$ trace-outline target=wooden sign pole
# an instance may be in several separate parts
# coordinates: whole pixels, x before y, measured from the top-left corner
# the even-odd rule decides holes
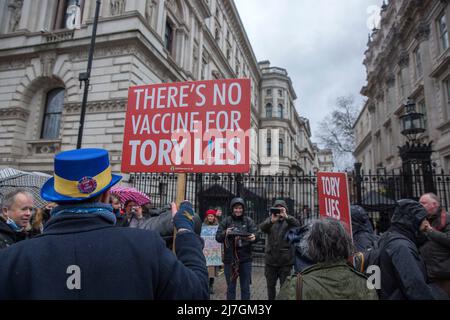
[[[186,188],[186,173],[181,173],[177,174],[177,187],[176,198],[175,202],[177,206],[178,210],[179,208],[181,203],[185,200]],[[177,232],[175,227],[174,225],[173,234],[173,244],[172,249],[174,254],[175,254],[176,247],[175,249],[176,232]]]

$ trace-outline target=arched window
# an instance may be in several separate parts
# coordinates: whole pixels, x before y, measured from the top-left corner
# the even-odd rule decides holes
[[[266,105],[266,118],[272,118],[272,111],[273,109],[271,104],[270,103]]]
[[[267,138],[267,156],[270,157],[271,157],[271,149],[272,151],[271,144],[271,138]]]
[[[280,138],[279,141],[279,155],[280,157],[284,156],[284,143],[283,139]]]
[[[280,118],[283,118],[284,114],[284,108],[282,104],[279,104],[278,107],[278,114]]]
[[[52,90],[47,93],[47,96],[45,110],[41,131],[41,139],[49,140],[50,139],[58,139],[59,136],[61,117],[64,102],[64,98],[65,88],[58,88]]]

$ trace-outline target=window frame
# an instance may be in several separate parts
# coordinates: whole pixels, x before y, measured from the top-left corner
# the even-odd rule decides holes
[[[174,44],[174,33],[175,29],[173,24],[168,18],[166,21],[164,33],[164,47],[169,53],[173,54]],[[168,34],[167,35],[167,30],[169,29],[172,31]]]
[[[267,103],[266,106],[266,118],[272,118],[273,116],[273,105],[271,103]],[[269,112],[268,112],[270,109],[270,115],[269,117]]]
[[[279,138],[279,157],[284,157],[284,142],[283,138]]]
[[[57,88],[50,89],[46,94],[45,104],[44,109],[43,115],[41,123],[41,128],[39,138],[42,140],[51,140],[58,139],[60,133],[61,127],[60,125],[57,131],[57,135],[55,137],[51,136],[43,136],[46,131],[47,116],[50,115],[59,115],[59,122],[61,125],[61,119],[63,111],[64,105],[65,88],[61,87],[57,87]],[[50,95],[55,92],[58,92],[53,96],[56,97],[62,90],[63,96],[63,98],[62,103],[60,107],[60,111],[58,112],[48,112]]]
[[[284,108],[283,104],[278,104],[278,116],[280,119],[284,119]]]
[[[438,19],[437,20],[437,28],[439,41],[439,46],[440,52],[443,52],[448,49],[450,45],[449,40],[448,33],[448,29],[446,15],[445,11],[440,14]],[[440,27],[442,27],[442,22],[446,23],[445,24],[445,28],[444,30]]]
[[[446,106],[445,111],[446,109],[446,116],[447,120],[450,120],[450,77],[448,77],[443,81],[444,87],[444,98]]]
[[[423,114],[423,124],[425,129],[428,130],[428,115],[427,108],[425,100],[426,99],[422,99],[417,103],[418,107],[418,112]]]
[[[267,157],[271,157],[272,155],[272,141],[271,137],[268,137],[266,140],[266,151]]]

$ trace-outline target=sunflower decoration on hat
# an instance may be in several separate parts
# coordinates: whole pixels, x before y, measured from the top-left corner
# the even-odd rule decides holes
[[[118,175],[112,174],[111,167],[109,161],[109,155],[107,151],[103,149],[79,149],[59,153],[55,156],[54,169],[54,177],[49,179],[43,186],[41,190],[41,197],[46,200],[57,202],[70,202],[87,200],[100,194],[119,182],[122,177]]]

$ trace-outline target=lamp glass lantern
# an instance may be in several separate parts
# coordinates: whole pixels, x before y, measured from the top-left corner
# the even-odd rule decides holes
[[[420,134],[426,131],[424,124],[424,118],[423,120],[424,114],[416,112],[416,105],[412,99],[408,99],[408,101],[405,107],[406,111],[404,115],[399,118],[402,120],[403,125],[403,129],[401,133],[403,135],[409,140],[407,141],[415,142]]]

